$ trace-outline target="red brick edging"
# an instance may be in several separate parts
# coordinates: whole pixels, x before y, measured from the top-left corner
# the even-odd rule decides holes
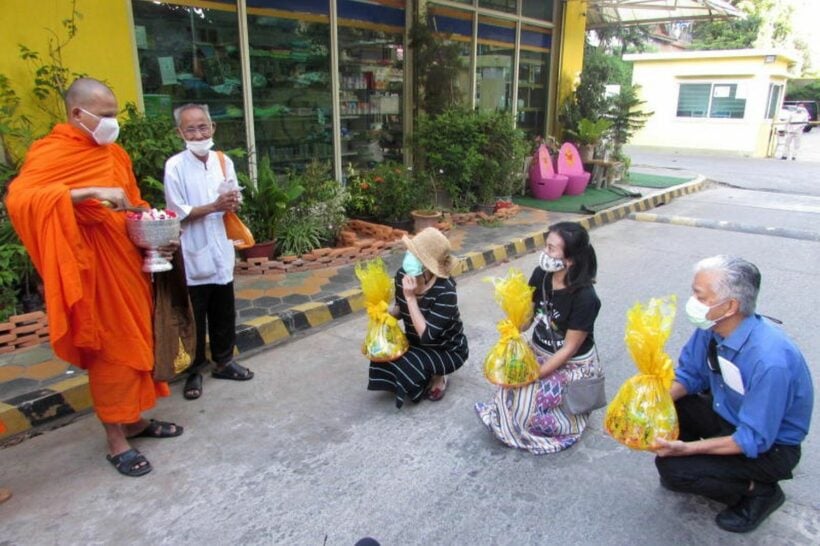
[[[29,347],[35,346],[48,341],[49,334],[47,316],[42,310],[29,313],[11,316],[8,322],[0,323],[0,354],[11,353]]]
[[[304,271],[341,266],[376,257],[385,252],[401,246],[401,237],[408,232],[388,226],[354,219],[347,222],[339,235],[339,241],[342,246],[331,248],[319,248],[305,254],[281,256],[277,259],[259,258],[242,259],[236,264],[235,275],[260,275],[283,274],[298,271]],[[499,209],[492,215],[480,212],[462,213],[444,213],[437,227],[443,231],[449,230],[451,225],[474,224],[480,221],[502,220],[515,216],[520,210],[519,205],[512,205],[506,208]]]

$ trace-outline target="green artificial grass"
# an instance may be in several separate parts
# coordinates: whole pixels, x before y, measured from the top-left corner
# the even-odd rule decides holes
[[[630,172],[626,178],[618,183],[634,186],[657,188],[665,188],[689,182],[689,178],[683,178],[666,176],[650,174]]]
[[[629,201],[641,195],[619,188],[607,188],[599,189],[588,186],[583,194],[575,196],[565,195],[555,201],[541,200],[530,197],[514,197],[513,201],[520,205],[553,212],[586,213],[594,213],[620,203]]]

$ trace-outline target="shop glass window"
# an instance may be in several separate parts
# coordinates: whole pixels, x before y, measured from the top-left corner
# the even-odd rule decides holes
[[[679,90],[677,113],[677,117],[701,117],[735,119],[740,119],[744,118],[746,101],[745,94],[745,86],[732,83],[700,83],[698,84],[681,84]]]
[[[522,0],[522,16],[547,21],[552,21],[553,17],[553,8],[554,4],[553,0]]]
[[[443,41],[443,45],[448,48],[452,47],[456,49],[461,62],[461,67],[455,80],[457,87],[456,93],[462,104],[471,104],[471,77],[469,68],[472,51],[471,45],[472,41],[473,13],[467,11],[435,6],[429,6],[428,11],[428,25]]]
[[[515,24],[511,22],[480,16],[479,21],[476,68],[476,103],[480,111],[512,111],[512,75],[514,56]]]
[[[522,28],[522,47],[519,60],[518,102],[517,107],[518,125],[527,135],[532,137],[545,134],[546,122],[547,94],[549,75],[549,64],[550,54],[548,49],[531,45],[524,45],[524,38],[526,34]],[[541,39],[544,45],[549,44],[547,31],[540,29],[527,30]]]
[[[289,12],[293,1],[250,1],[248,19],[251,79],[256,146],[257,155],[269,157],[275,170],[280,172],[292,169],[300,169],[313,160],[333,162],[331,77],[330,72],[330,28],[327,2],[312,2],[299,8],[312,8],[320,13]]]
[[[766,115],[766,119],[774,119],[778,112],[783,85],[777,84],[770,84],[769,88],[767,106]]]
[[[188,103],[207,104],[217,128],[214,138],[220,149],[246,148],[237,23],[237,15],[232,2],[209,2],[210,8],[199,8],[152,1],[134,0],[132,4],[133,9],[136,41],[146,114],[150,116],[171,116],[173,108]]]
[[[341,120],[342,162],[361,166],[372,166],[387,160],[401,162],[403,158],[403,111],[404,89],[404,3],[393,0],[369,1],[339,0],[339,112]]]
[[[478,0],[479,7],[484,8],[492,9],[509,13],[516,13],[517,5],[517,0]]]

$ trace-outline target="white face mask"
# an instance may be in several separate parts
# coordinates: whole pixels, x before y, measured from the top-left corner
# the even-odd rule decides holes
[[[699,329],[707,330],[713,327],[716,323],[724,317],[714,320],[708,319],[706,316],[712,308],[722,304],[723,302],[718,303],[712,306],[709,306],[701,302],[693,295],[688,300],[686,304],[685,309],[688,319]]]
[[[556,272],[561,270],[565,268],[565,264],[563,260],[558,258],[554,258],[548,255],[546,251],[542,251],[539,258],[539,265],[544,271],[549,272]]]
[[[207,154],[210,149],[215,145],[212,138],[207,139],[198,141],[193,141],[185,140],[186,148],[196,155],[203,156]]]
[[[86,110],[81,108],[82,111],[89,115],[98,119],[99,123],[94,131],[89,130],[84,124],[80,123],[80,125],[90,133],[92,137],[98,145],[105,145],[110,144],[116,141],[119,133],[119,127],[117,119],[114,117],[104,117],[98,116]]]

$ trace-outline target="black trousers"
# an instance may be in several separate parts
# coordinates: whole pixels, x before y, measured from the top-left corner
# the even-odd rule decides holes
[[[188,287],[195,320],[197,340],[195,357],[189,372],[198,371],[207,361],[205,354],[205,334],[207,325],[212,360],[219,366],[230,362],[233,357],[236,336],[235,331],[235,303],[233,282],[224,285],[210,284]]]
[[[748,491],[750,482],[754,480],[757,491],[770,490],[778,481],[791,478],[793,469],[799,461],[801,453],[800,446],[774,444],[768,451],[759,454],[757,458],[750,458],[743,455],[702,455],[675,457],[656,457],[655,463],[664,485],[673,490],[701,495],[731,505],[737,503]],[[691,441],[734,434],[735,427],[712,410],[712,395],[688,395],[675,402],[680,424],[680,440]]]

